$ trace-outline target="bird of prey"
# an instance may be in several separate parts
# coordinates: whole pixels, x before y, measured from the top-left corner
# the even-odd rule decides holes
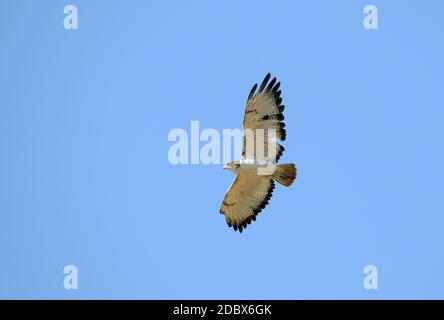
[[[268,204],[275,186],[275,181],[287,187],[291,185],[296,177],[296,168],[294,164],[276,164],[285,149],[276,141],[285,141],[286,133],[283,114],[284,108],[281,96],[280,83],[274,78],[269,82],[272,74],[268,73],[257,91],[257,82],[252,88],[248,96],[243,123],[243,150],[241,159],[225,164],[224,169],[234,172],[237,176],[229,188],[221,205],[220,213],[225,215],[227,224],[235,230],[242,232],[251,222],[256,220],[256,216]],[[264,164],[275,169],[270,171],[264,170],[260,172],[260,168],[264,168]],[[253,141],[250,145],[248,139]],[[260,134],[263,139],[258,139]],[[256,141],[256,147],[253,146]]]

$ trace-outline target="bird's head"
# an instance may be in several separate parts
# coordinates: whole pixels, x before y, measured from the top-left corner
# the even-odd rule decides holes
[[[231,161],[233,162],[226,163],[223,168],[224,169],[234,172],[238,171],[237,170],[240,166],[239,161]]]

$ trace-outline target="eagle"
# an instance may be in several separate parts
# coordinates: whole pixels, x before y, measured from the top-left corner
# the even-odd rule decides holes
[[[268,204],[275,186],[275,181],[287,187],[291,185],[296,177],[296,166],[292,163],[276,165],[285,148],[277,142],[286,140],[286,134],[283,111],[285,107],[282,103],[280,85],[275,76],[270,82],[271,74],[268,72],[256,93],[257,83],[252,87],[247,99],[243,125],[243,143],[242,156],[240,160],[229,162],[224,165],[224,169],[234,172],[237,176],[226,193],[219,212],[225,215],[227,225],[237,231],[242,232]],[[272,170],[266,170],[271,166]]]

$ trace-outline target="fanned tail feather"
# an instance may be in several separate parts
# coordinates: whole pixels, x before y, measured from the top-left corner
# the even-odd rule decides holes
[[[280,183],[281,184],[287,187],[291,185],[294,181],[296,177],[296,173],[297,173],[295,164],[289,163],[291,164],[280,164],[276,166],[276,169],[273,175],[273,179]]]

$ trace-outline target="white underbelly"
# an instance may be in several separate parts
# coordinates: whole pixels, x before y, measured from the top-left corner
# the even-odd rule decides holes
[[[274,173],[275,168],[275,164],[274,162],[266,161],[267,160],[260,161],[248,159],[243,159],[239,161],[240,165],[239,171],[240,169],[241,173],[249,174],[270,175]]]

